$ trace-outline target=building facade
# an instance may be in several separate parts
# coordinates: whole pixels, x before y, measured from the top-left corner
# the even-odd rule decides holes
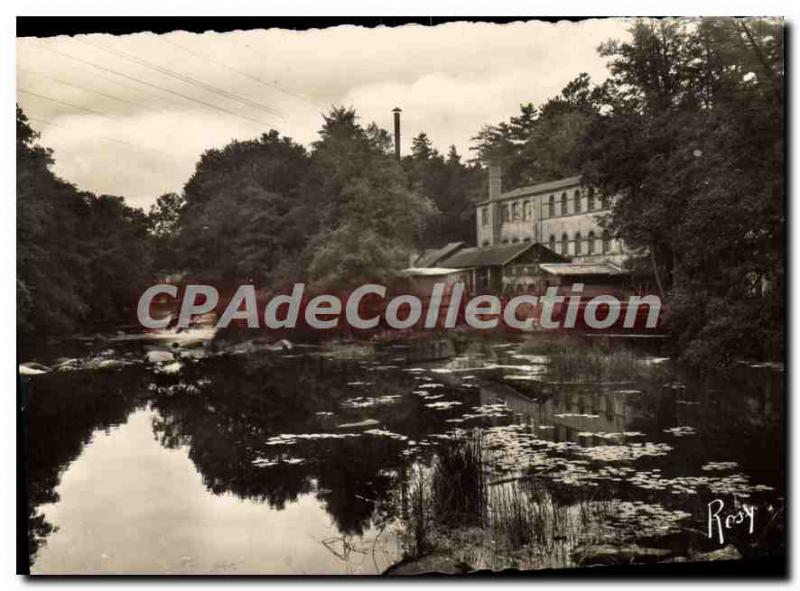
[[[500,166],[492,165],[489,169],[489,199],[478,204],[476,215],[478,248],[488,248],[523,242],[541,243],[555,253],[569,258],[576,263],[606,262],[621,265],[625,258],[623,244],[601,226],[600,219],[609,212],[610,200],[600,195],[594,188],[583,185],[579,175],[551,182],[527,186],[503,193],[501,189],[502,183],[502,172]]]

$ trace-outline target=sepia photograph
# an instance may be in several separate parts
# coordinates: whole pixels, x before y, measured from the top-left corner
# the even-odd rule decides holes
[[[17,573],[23,575],[335,575],[716,576],[787,577],[788,491],[785,36],[784,17],[123,17],[81,18],[20,16],[16,20],[16,283]]]

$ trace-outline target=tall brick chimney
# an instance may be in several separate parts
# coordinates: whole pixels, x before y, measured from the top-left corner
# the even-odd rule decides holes
[[[502,168],[499,162],[491,161],[488,167],[489,177],[488,181],[489,191],[488,215],[490,227],[490,232],[484,237],[490,246],[498,245],[501,240],[502,226],[500,200],[502,192]]]
[[[489,167],[489,200],[498,200],[502,192],[502,168],[500,164],[496,162],[490,162]]]
[[[401,158],[400,154],[401,146],[400,142],[401,138],[400,125],[400,116],[401,110],[398,106],[393,109],[394,117],[394,137],[395,155],[398,160]]]

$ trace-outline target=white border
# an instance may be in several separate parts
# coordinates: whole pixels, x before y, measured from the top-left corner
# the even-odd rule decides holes
[[[13,113],[15,98],[15,15],[90,16],[216,16],[225,15],[248,16],[426,16],[509,16],[528,15],[551,16],[720,15],[765,15],[786,17],[789,28],[791,53],[787,57],[787,66],[795,63],[797,42],[792,36],[798,2],[766,0],[743,2],[739,0],[717,1],[684,0],[667,2],[562,0],[536,3],[510,0],[439,2],[413,0],[384,2],[352,1],[333,2],[301,0],[283,2],[183,0],[179,1],[145,0],[112,4],[108,1],[76,0],[69,2],[54,0],[13,0],[3,4],[1,59],[4,63],[2,70],[2,94],[5,117],[1,118],[3,145],[0,174],[4,189],[0,203],[1,276],[0,295],[2,308],[10,312],[0,346],[0,357],[5,386],[3,390],[2,429],[5,445],[0,472],[8,484],[0,489],[2,517],[0,552],[4,582],[14,588],[30,583],[15,575],[16,514],[15,487],[10,483],[16,480],[15,431],[15,314],[14,285],[16,236],[15,219],[15,127]],[[626,584],[622,582],[590,579],[568,580],[564,583],[533,579],[509,581],[503,583],[540,589],[553,586],[566,589]],[[206,580],[196,582],[214,588],[231,588],[235,585],[285,585],[287,580]],[[796,538],[798,510],[788,498],[791,565],[797,565],[798,550]],[[736,581],[707,582],[678,580],[666,586],[684,589],[729,586]],[[169,580],[127,580],[123,583],[128,587],[168,588]],[[797,242],[789,237],[792,282],[790,294],[795,292],[796,262],[800,259]],[[404,584],[422,588],[444,585],[463,584],[464,580],[439,580],[433,581],[407,580]],[[331,583],[299,578],[291,583],[293,588],[303,589]],[[786,418],[797,429],[800,402],[788,400],[792,416]],[[798,348],[792,345],[788,368],[800,368]],[[798,458],[797,439],[790,431],[790,460]],[[60,580],[59,586],[83,587],[88,581]],[[791,154],[788,171],[795,170],[798,157],[796,148]],[[792,229],[798,228],[796,205],[790,208]],[[797,313],[790,317],[792,334],[798,334]],[[792,374],[789,395],[797,395],[795,370]],[[639,587],[659,583],[633,579],[628,583]],[[483,579],[469,584],[485,587],[498,582]],[[788,137],[796,137],[797,119],[794,115]],[[352,578],[339,580],[338,585],[358,583]],[[792,87],[789,97],[797,96]],[[793,88],[794,75],[788,77]],[[789,109],[796,104],[792,99]]]

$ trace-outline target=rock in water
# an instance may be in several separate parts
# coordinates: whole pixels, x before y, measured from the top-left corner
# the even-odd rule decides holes
[[[48,373],[53,370],[51,368],[42,364],[35,362],[26,362],[21,364],[20,364],[18,369],[20,375],[29,376],[38,375]]]
[[[742,559],[742,555],[734,545],[730,544],[717,550],[696,555],[693,559],[695,561],[708,561],[731,560],[738,560]]]
[[[437,554],[432,554],[413,560],[406,560],[389,567],[384,571],[384,575],[396,576],[430,574],[466,574],[474,569],[464,562],[456,560],[449,556]]]
[[[173,353],[169,351],[159,350],[152,350],[147,352],[146,357],[147,361],[151,363],[164,363],[171,362],[175,360]]]
[[[580,546],[573,553],[573,558],[580,566],[599,565],[618,565],[635,563],[642,564],[662,561],[672,556],[673,552],[669,550],[657,548],[642,547],[635,544],[620,546],[608,544]]]

